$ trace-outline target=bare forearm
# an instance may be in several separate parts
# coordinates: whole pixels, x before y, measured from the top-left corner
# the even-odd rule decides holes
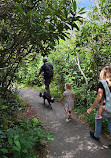
[[[64,96],[62,96],[60,100],[60,102],[62,102],[64,98]]]
[[[38,78],[41,73],[41,71],[39,71],[39,72],[36,76],[36,78],[37,76]]]
[[[97,106],[101,99],[103,94],[103,89],[99,88],[98,90],[98,94],[93,104],[87,111],[88,114],[90,114],[96,106]]]
[[[73,95],[73,99],[75,102],[76,99],[74,93]]]
[[[89,115],[98,104],[100,101],[101,100],[97,97],[94,102],[92,106],[87,110],[87,112]]]
[[[91,107],[92,110],[97,106],[101,99],[97,96],[97,97],[94,102],[92,106]]]

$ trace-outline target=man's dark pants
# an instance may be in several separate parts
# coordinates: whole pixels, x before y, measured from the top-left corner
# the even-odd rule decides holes
[[[44,79],[45,89],[46,89],[48,93],[50,93],[50,89],[49,86],[51,82],[52,78],[46,78]]]

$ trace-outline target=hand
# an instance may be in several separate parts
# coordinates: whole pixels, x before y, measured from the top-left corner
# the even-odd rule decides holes
[[[36,77],[39,77],[39,74],[37,74]]]
[[[61,100],[59,101],[62,106],[63,106],[63,102]]]
[[[90,107],[87,111],[88,114],[90,114],[92,110]]]

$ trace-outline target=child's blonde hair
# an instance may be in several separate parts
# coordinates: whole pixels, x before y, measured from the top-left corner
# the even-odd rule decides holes
[[[65,89],[68,90],[72,90],[72,87],[70,83],[65,83]]]
[[[103,80],[103,79],[109,81],[107,82],[111,81],[111,63],[109,66],[106,66],[101,70],[100,75],[100,79]]]

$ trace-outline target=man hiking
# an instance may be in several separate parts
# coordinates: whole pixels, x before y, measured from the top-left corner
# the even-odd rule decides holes
[[[47,57],[43,57],[43,61],[44,63],[41,67],[39,72],[36,77],[38,77],[43,71],[44,73],[44,80],[45,88],[48,93],[50,93],[49,85],[50,85],[52,78],[53,80],[53,75],[54,71],[53,70],[53,66],[49,63],[47,61]]]

